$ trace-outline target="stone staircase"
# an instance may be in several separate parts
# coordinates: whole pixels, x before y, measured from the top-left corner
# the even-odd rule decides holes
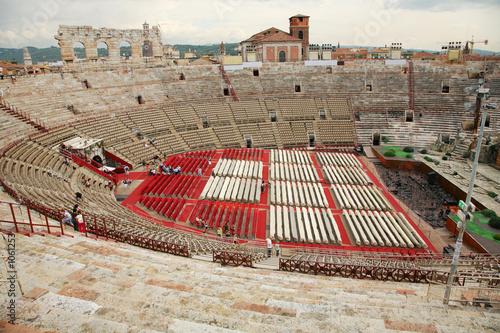
[[[455,160],[460,160],[464,159],[463,156],[464,153],[468,152],[468,148],[471,142],[469,141],[465,141],[455,146],[455,148],[452,153],[452,158]]]
[[[0,332],[19,332],[24,326],[43,331],[68,332],[224,332],[229,331],[252,332],[386,332],[403,331],[426,332],[498,332],[500,328],[500,313],[497,308],[466,307],[461,305],[446,306],[442,304],[444,286],[347,279],[336,277],[316,276],[240,267],[225,267],[210,262],[167,255],[123,244],[90,239],[68,230],[75,238],[66,237],[38,236],[28,237],[16,235],[16,264],[24,295],[18,291],[16,299],[17,319],[15,328],[0,320]],[[278,259],[273,257],[258,264],[274,266]],[[0,293],[0,300],[4,305],[9,300],[6,293]],[[0,319],[6,318],[6,307],[1,307]]]

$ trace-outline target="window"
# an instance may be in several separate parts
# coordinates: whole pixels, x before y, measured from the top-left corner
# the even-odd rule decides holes
[[[295,85],[295,92],[297,93],[301,92],[301,85]]]
[[[279,53],[279,62],[286,62],[286,52],[283,50],[282,49]]]
[[[223,91],[223,95],[225,96],[229,96],[229,89],[228,88],[224,88]]]
[[[303,18],[301,17],[298,18],[299,22],[303,22]]]
[[[299,31],[298,33],[298,37],[299,39],[303,39],[304,38],[303,33],[303,31]]]
[[[254,69],[253,72],[253,76],[259,76],[259,70],[258,69]]]

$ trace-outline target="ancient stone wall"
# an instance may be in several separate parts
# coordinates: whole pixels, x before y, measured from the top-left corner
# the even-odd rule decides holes
[[[163,58],[163,51],[161,35],[159,28],[154,25],[150,30],[149,25],[145,24],[143,29],[130,29],[126,30],[102,28],[98,29],[91,26],[73,26],[59,25],[58,34],[54,36],[58,41],[61,51],[62,60],[68,70],[75,66],[77,62],[82,62],[86,65],[102,66],[103,65],[139,65],[149,63],[160,63]],[[83,61],[77,61],[74,52],[74,44],[79,42],[84,45],[86,57]],[[123,41],[129,43],[131,47],[131,56],[125,56],[120,54],[120,45]],[[97,47],[100,42],[106,43],[108,50],[108,57],[98,57],[98,52]]]

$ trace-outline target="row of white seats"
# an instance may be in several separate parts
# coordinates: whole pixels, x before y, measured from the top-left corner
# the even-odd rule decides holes
[[[315,182],[320,182],[320,178],[314,166],[308,165],[285,164],[279,163],[271,163],[269,179],[272,180],[286,181]]]
[[[427,245],[416,231],[406,219],[402,213],[380,212],[343,210],[344,217],[352,233],[356,245],[392,247],[411,248],[427,248]]]
[[[271,150],[270,155],[270,162],[273,163],[299,164],[304,165],[312,165],[313,163],[309,153],[304,151],[290,150]]]
[[[330,184],[340,184],[363,185],[367,185],[372,184],[370,179],[364,170],[356,167],[339,167],[323,166],[323,172],[325,177],[325,181]]]
[[[260,200],[262,181],[261,179],[256,180],[240,178],[211,176],[207,182],[199,198],[201,200],[212,200],[251,203],[259,203]]]
[[[342,240],[340,232],[336,222],[330,210],[328,209],[308,208],[300,207],[274,206],[270,205],[270,238],[274,240],[293,242],[325,244],[342,244]]]
[[[354,167],[363,168],[361,163],[354,154],[350,153],[338,153],[322,152],[318,152],[316,156],[318,161],[320,165],[325,166],[330,165],[328,166],[347,167]]]
[[[326,196],[322,187],[320,184],[312,183],[303,183],[305,184],[288,182],[270,181],[270,199],[272,205],[300,206],[305,207],[317,207],[328,208],[329,206]]]
[[[213,170],[211,175],[222,177],[233,177],[258,179],[262,179],[263,171],[263,162],[239,160],[223,159],[219,159],[219,160]]]
[[[380,211],[388,211],[393,209],[389,202],[377,188],[370,186],[362,186],[340,185],[332,185],[332,190],[340,205],[341,209],[373,210]]]

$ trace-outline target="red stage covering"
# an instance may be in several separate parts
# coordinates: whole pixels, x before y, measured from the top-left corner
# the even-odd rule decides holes
[[[416,250],[370,247],[364,247],[352,246],[346,230],[343,225],[340,215],[343,212],[337,207],[330,191],[331,185],[326,184],[322,173],[314,153],[310,155],[321,180],[321,184],[323,188],[332,213],[336,221],[343,240],[343,246],[330,246],[314,244],[304,244],[288,243],[286,244],[302,247],[327,248],[332,249],[380,252],[389,252],[409,254],[424,252],[424,250]],[[223,155],[223,150],[218,150],[211,158],[211,164],[206,171],[190,197],[187,201],[177,221],[186,224],[198,201],[198,198],[207,182],[212,170]],[[138,201],[141,195],[142,190],[148,186],[149,182],[162,179],[162,177],[147,176],[145,172],[130,172],[129,178],[133,181],[144,179],[146,180],[140,185],[123,201],[122,205],[127,207],[141,215],[147,215],[147,212],[134,205]],[[256,233],[256,239],[265,239],[267,231],[267,213],[270,208],[268,198],[269,188],[266,184],[265,191],[261,194],[260,203],[256,206],[256,213],[253,221],[257,218]],[[363,165],[364,169],[376,187],[378,187],[396,210],[403,213],[405,217],[429,246],[429,250],[436,252],[436,250],[421,231],[402,209],[392,195],[386,190],[378,179]],[[263,172],[263,180],[267,185],[269,182],[269,151],[262,151],[262,160],[264,165]],[[258,156],[258,151],[247,150],[249,151],[242,154],[243,159],[248,154],[254,154],[248,156]],[[162,221],[163,225],[172,226],[172,222]],[[237,156],[237,151],[233,150],[228,156]],[[120,181],[125,178],[125,174],[119,174]],[[170,156],[166,162],[170,161],[176,156]],[[193,232],[198,231],[189,227]]]

